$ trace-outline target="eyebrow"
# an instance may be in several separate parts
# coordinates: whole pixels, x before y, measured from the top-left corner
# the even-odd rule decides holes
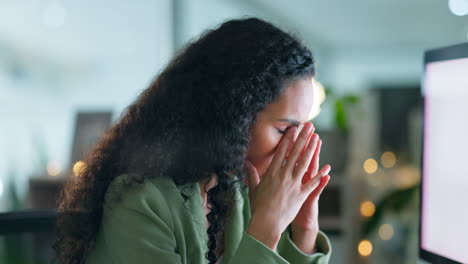
[[[296,120],[292,119],[285,118],[287,119],[277,119],[277,121],[287,122],[292,124],[295,125],[300,125],[300,122]]]

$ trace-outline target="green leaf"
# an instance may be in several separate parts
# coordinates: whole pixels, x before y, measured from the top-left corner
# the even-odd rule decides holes
[[[326,88],[324,85],[325,94],[328,98],[328,96],[333,96],[334,94],[333,90],[327,86]]]
[[[343,133],[347,133],[348,131],[346,114],[344,104],[345,103],[341,100],[337,100],[335,103],[335,117],[336,123],[338,127]]]
[[[355,95],[347,95],[349,96],[345,96],[344,99],[345,101],[349,103],[354,104],[358,102],[359,102],[359,97]]]

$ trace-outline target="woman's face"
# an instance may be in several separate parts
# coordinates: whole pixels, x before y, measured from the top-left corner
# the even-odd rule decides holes
[[[309,120],[312,109],[314,90],[313,83],[311,77],[305,79],[296,81],[286,88],[281,95],[277,99],[266,106],[262,111],[257,114],[256,120],[251,130],[251,141],[248,149],[247,158],[256,168],[261,178],[270,165],[277,147],[283,135],[281,131],[283,131],[292,126],[300,126]]]

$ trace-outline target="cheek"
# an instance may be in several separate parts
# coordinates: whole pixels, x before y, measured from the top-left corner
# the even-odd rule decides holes
[[[269,129],[272,131],[256,131],[252,131],[251,138],[251,142],[248,153],[247,158],[254,164],[258,171],[261,177],[265,173],[269,166],[273,157],[282,135],[272,129]]]

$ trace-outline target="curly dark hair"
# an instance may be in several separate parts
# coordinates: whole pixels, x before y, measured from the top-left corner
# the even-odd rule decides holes
[[[207,231],[209,239],[206,257],[210,263],[215,263],[218,257],[214,252],[222,241],[218,241],[218,234],[224,230],[224,221],[232,206],[234,192],[246,175],[245,160],[250,139],[250,130],[256,119],[257,114],[268,104],[280,96],[281,92],[294,81],[315,76],[314,59],[311,52],[297,36],[261,19],[253,17],[244,17],[226,21],[215,28],[207,30],[180,50],[157,77],[122,114],[119,119],[99,140],[85,159],[86,168],[81,171],[80,177],[70,177],[62,189],[58,201],[57,237],[53,247],[59,263],[68,264],[84,263],[88,252],[94,245],[103,214],[104,197],[109,185],[116,176],[125,173],[132,173],[134,182],[141,183],[146,179],[159,176],[172,178],[176,184],[193,183],[209,179],[214,172],[217,177],[217,184],[208,191],[208,205],[212,211],[207,216],[210,226]]]

